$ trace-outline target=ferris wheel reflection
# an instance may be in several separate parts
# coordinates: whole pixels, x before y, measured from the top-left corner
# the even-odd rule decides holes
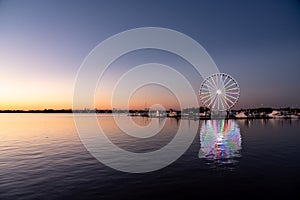
[[[199,152],[199,158],[202,158],[206,160],[208,164],[212,164],[213,167],[227,167],[232,168],[238,162],[238,158],[241,157],[241,138],[240,129],[237,123],[233,120],[210,120],[203,122],[202,126],[200,130],[200,140],[201,148]]]

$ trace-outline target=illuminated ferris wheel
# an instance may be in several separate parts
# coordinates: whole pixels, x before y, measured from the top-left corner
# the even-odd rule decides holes
[[[240,94],[240,90],[238,85],[236,81],[230,76],[224,73],[216,73],[206,78],[202,83],[199,93],[200,99],[202,102],[204,106],[208,107],[213,110],[218,111],[226,111],[233,107],[237,102],[239,98]]]

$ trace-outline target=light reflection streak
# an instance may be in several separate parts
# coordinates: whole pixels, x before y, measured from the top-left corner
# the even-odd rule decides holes
[[[199,152],[199,158],[204,159],[209,163],[207,164],[213,164],[214,167],[220,166],[225,168],[226,166],[231,167],[230,163],[231,164],[237,163],[237,158],[241,156],[241,138],[240,129],[237,123],[233,120],[208,120],[203,123],[200,132],[200,140],[201,148]]]

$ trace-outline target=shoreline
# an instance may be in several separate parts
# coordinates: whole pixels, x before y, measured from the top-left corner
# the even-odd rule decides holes
[[[289,119],[291,120],[295,120],[300,119],[300,115],[281,116],[273,117],[265,116],[237,117],[233,116],[227,117],[216,117],[212,118],[208,116],[207,117],[191,115],[187,116],[181,116],[183,115],[175,116],[170,116],[166,115],[162,116],[151,116],[146,114],[140,113],[127,113],[121,112],[123,113],[105,112],[73,112],[68,110],[68,111],[59,112],[59,111],[54,112],[36,111],[0,111],[0,114],[74,114],[99,114],[118,115],[122,115],[130,117],[136,117],[155,118],[162,119],[169,118],[173,118],[178,120],[182,119],[189,120],[209,120],[214,119],[219,120],[217,119],[232,120],[246,120],[263,119],[267,120],[268,119],[285,120]]]

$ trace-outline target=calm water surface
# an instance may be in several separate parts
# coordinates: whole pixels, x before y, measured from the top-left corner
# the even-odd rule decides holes
[[[180,123],[185,123],[190,127],[199,125],[199,130],[191,146],[180,159],[168,166],[158,171],[141,174],[132,174],[116,171],[102,164],[92,157],[81,143],[76,131],[72,114],[0,114],[0,199],[63,199],[67,198],[78,199],[163,199],[172,197],[193,198],[200,198],[207,197],[216,198],[231,197],[235,198],[254,197],[300,197],[298,186],[300,182],[300,120],[240,120],[218,121],[202,121],[167,119],[153,119],[153,123],[163,127],[160,133],[150,138],[144,139],[136,139],[125,134],[115,125],[112,115],[99,115],[98,120],[112,142],[124,149],[135,152],[148,152],[161,148],[169,143],[174,136]],[[142,126],[146,125],[150,122],[150,118],[134,117],[134,122]],[[129,117],[120,115],[125,124]],[[89,120],[88,114],[81,116]]]

